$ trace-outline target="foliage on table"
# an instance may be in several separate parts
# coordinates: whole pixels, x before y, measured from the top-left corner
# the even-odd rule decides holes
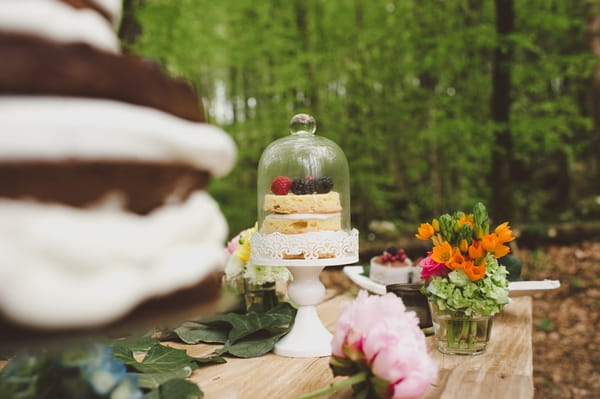
[[[278,340],[288,332],[294,319],[296,310],[287,302],[283,302],[264,313],[251,312],[243,313],[230,313],[213,316],[196,321],[190,321],[184,323],[167,334],[162,336],[161,339],[177,339],[188,344],[206,343],[211,344],[222,344],[223,346],[215,350],[215,354],[220,355],[228,354],[239,358],[248,358],[261,356],[271,351]]]
[[[352,385],[356,398],[383,398],[387,399],[418,398],[435,378],[437,372],[435,364],[427,352],[425,337],[418,325],[418,319],[414,312],[407,312],[401,299],[390,293],[383,296],[370,296],[363,289],[353,302],[344,303],[336,323],[332,345],[332,355],[330,363],[334,376],[349,376],[349,378],[333,383],[329,386],[305,395],[301,399],[315,398]]]
[[[29,353],[21,353],[9,361],[0,372],[0,397],[4,399],[131,399],[192,399],[204,397],[202,391],[194,384],[185,380],[197,368],[207,364],[226,362],[223,358],[216,356],[204,358],[195,358],[187,355],[185,351],[164,346],[154,337],[133,337],[124,340],[110,341],[103,344],[79,343],[64,348],[44,349]],[[134,357],[134,353],[142,356],[143,360],[137,361]]]
[[[460,321],[448,323],[447,336],[449,346],[470,345],[475,342],[476,324],[466,325],[471,315],[491,316],[498,312],[509,302],[507,272],[506,268],[498,263],[498,259],[508,254],[510,249],[507,243],[515,239],[507,221],[501,224],[491,232],[487,210],[482,203],[477,203],[470,214],[458,211],[451,215],[445,214],[431,221],[420,225],[416,237],[422,240],[431,240],[434,248],[420,263],[422,270],[421,277],[425,282],[423,291],[438,310],[448,313],[456,312]]]

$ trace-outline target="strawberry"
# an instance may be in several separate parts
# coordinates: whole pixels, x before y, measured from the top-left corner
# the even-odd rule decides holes
[[[273,181],[270,186],[271,192],[277,195],[287,195],[292,185],[292,180],[285,176],[277,176]]]

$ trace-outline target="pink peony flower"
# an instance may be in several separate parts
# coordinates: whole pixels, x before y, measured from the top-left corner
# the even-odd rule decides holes
[[[414,311],[407,312],[401,299],[392,293],[381,296],[370,296],[363,289],[353,302],[344,304],[336,325],[332,345],[333,356],[358,362],[369,369],[370,373],[389,382],[387,398],[397,399],[404,398],[415,398],[421,395],[427,387],[436,377],[437,369],[428,353],[425,338],[418,325],[418,319]]]
[[[451,271],[445,264],[434,261],[431,257],[432,252],[428,252],[428,256],[420,261],[419,265],[422,269],[420,278],[424,280],[428,280],[434,276],[446,276]]]
[[[388,294],[384,296],[369,296],[366,291],[361,290],[353,302],[347,302],[342,305],[342,309],[336,322],[336,326],[332,343],[332,354],[335,356],[345,358],[343,346],[349,346],[357,349],[362,350],[362,343],[369,330],[380,320],[386,317],[396,318],[397,317],[404,317],[406,309],[401,299],[393,294]]]

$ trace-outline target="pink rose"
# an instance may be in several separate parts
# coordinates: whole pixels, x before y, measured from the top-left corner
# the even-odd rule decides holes
[[[420,261],[419,265],[422,269],[420,278],[424,280],[428,280],[434,276],[445,276],[451,271],[445,264],[434,261],[431,257],[431,252],[429,252],[427,257]]]

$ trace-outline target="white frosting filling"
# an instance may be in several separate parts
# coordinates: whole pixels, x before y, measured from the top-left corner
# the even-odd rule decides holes
[[[285,214],[275,214],[267,215],[266,218],[289,219],[301,219],[299,220],[306,219],[327,219],[341,215],[341,213],[307,213]]]
[[[121,51],[119,41],[110,23],[97,12],[91,9],[76,9],[60,1],[38,0],[5,0],[0,2],[0,31],[38,35],[61,43],[78,42],[84,42],[101,49],[117,53]]]
[[[4,199],[0,201],[0,311],[16,321],[37,327],[52,328],[91,326],[112,321],[122,316],[145,299],[194,284],[226,262],[223,244],[227,235],[226,222],[216,203],[207,193],[200,191],[193,194],[184,204],[163,206],[145,217],[104,207],[84,209]]]
[[[144,161],[159,161],[189,165],[208,171],[217,176],[223,176],[233,168],[236,155],[235,145],[230,136],[217,127],[209,124],[191,122],[152,108],[139,106],[111,100],[76,98],[21,96],[0,96],[0,158],[7,160],[32,159],[122,159]]]

